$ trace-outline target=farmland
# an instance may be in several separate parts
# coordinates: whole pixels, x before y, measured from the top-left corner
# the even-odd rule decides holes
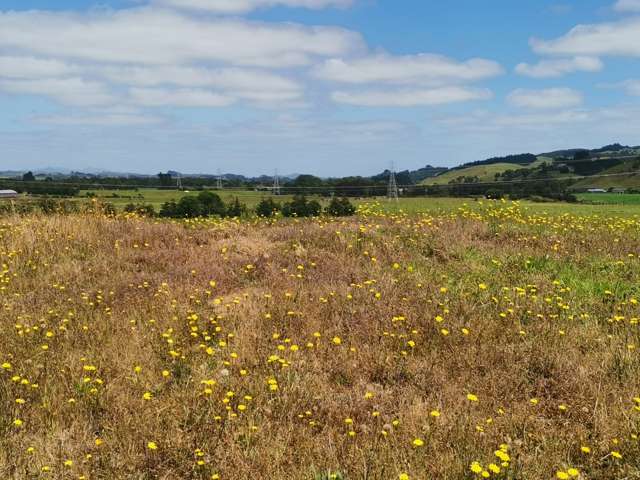
[[[576,195],[580,202],[605,205],[640,205],[640,194],[628,194],[606,193],[582,193]]]
[[[640,317],[640,210],[635,206],[535,204],[447,199],[409,199],[398,202],[361,202],[357,216],[344,219],[225,219],[157,220],[128,215],[85,214],[6,216],[0,222],[2,264],[0,329],[0,478],[319,479],[636,478],[640,473],[640,367],[638,321]]]
[[[141,203],[153,205],[156,210],[159,210],[162,204],[171,200],[178,200],[185,196],[194,196],[198,194],[198,191],[191,191],[165,190],[154,188],[143,188],[145,189],[127,190],[113,190],[109,189],[97,190],[85,190],[81,191],[78,197],[85,200],[88,199],[87,194],[90,194],[99,200],[111,203],[119,209],[130,203],[139,204]],[[242,190],[227,189],[227,190],[216,191],[225,202],[236,197],[249,207],[254,207],[262,198],[270,196],[270,192],[261,192]],[[280,198],[285,201],[292,197],[288,195],[284,195]]]

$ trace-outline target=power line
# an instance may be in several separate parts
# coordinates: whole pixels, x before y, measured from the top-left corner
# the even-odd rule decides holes
[[[217,190],[221,190],[223,189],[223,185],[222,180],[223,182],[221,171],[222,170],[218,169],[217,174],[216,184],[216,188]]]
[[[392,199],[398,200],[399,195],[397,181],[396,183],[395,168],[392,162],[391,169],[389,175],[389,181],[387,193],[387,198]]]
[[[278,174],[278,170],[276,168],[274,176],[273,191],[272,189],[273,195],[281,195],[281,188]]]
[[[624,172],[608,174],[566,176],[568,177],[542,177],[517,180],[483,182],[461,183],[431,184],[397,184],[397,188],[446,187],[465,185],[470,186],[496,186],[539,182],[546,181],[563,181],[630,176],[640,176],[640,171],[635,172]],[[45,186],[67,186],[76,187],[82,190],[99,189],[109,187],[113,189],[128,190],[138,188],[142,189],[146,188],[172,190],[177,187],[146,184],[111,184],[52,181],[27,181],[12,179],[0,179],[0,183]],[[388,190],[388,185],[380,184],[350,185],[302,186],[289,186],[285,185],[279,185],[279,190],[326,190],[331,189],[336,190],[369,189]],[[208,185],[182,185],[186,189],[212,189],[216,186]],[[266,191],[274,189],[263,185],[249,188],[262,188]],[[238,189],[248,188],[239,186]],[[427,177],[436,179],[439,177]]]

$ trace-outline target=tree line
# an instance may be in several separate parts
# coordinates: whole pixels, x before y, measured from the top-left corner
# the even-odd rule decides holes
[[[158,216],[166,218],[190,218],[215,216],[220,217],[241,217],[250,213],[248,208],[236,197],[225,203],[217,194],[211,191],[202,191],[196,195],[184,196],[179,201],[171,200],[162,204]],[[324,210],[318,201],[309,199],[303,195],[295,195],[290,201],[282,203],[276,201],[272,198],[263,198],[252,212],[261,217],[269,218],[279,214],[285,217],[295,217],[300,218],[317,216],[324,214],[331,216],[349,216],[356,213],[356,207],[346,198],[333,197]],[[128,204],[125,208],[125,212],[136,213],[146,216],[155,216],[156,212],[152,205],[142,205]]]

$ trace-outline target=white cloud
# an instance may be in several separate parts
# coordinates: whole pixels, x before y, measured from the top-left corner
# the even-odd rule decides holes
[[[235,100],[234,98],[205,90],[195,89],[181,89],[175,90],[171,89],[149,88],[132,88],[130,91],[130,97],[133,102],[138,105],[150,107],[170,106],[185,107],[221,107],[231,105]]]
[[[566,74],[579,71],[592,72],[596,72],[602,70],[603,64],[601,60],[596,57],[579,56],[569,59],[560,59],[542,60],[535,64],[521,63],[516,66],[515,70],[518,74],[535,78],[553,78],[560,77]]]
[[[556,109],[576,107],[582,104],[583,100],[582,94],[575,90],[568,88],[552,88],[548,89],[538,90],[516,89],[508,95],[507,100],[511,105],[522,108],[541,109]]]
[[[614,10],[621,12],[640,12],[640,0],[618,0],[614,6]]]
[[[174,86],[196,88],[213,88],[226,95],[263,103],[268,101],[289,102],[299,101],[303,97],[304,89],[299,83],[283,76],[262,70],[235,68],[212,69],[196,67],[176,67],[168,66],[146,67],[119,67],[105,67],[93,69],[94,73],[104,77],[115,83],[123,83],[130,86],[145,87]]]
[[[0,56],[0,77],[19,79],[39,79],[43,77],[58,77],[71,75],[77,72],[75,68],[65,63],[55,59],[45,59],[26,56],[22,57],[18,56]]]
[[[636,96],[640,96],[640,80],[628,80],[624,82],[624,84],[626,92],[630,95]]]
[[[318,57],[340,56],[361,48],[363,44],[361,36],[357,33],[334,27],[314,27],[291,24],[272,24],[233,19],[193,18],[174,11],[151,8],[140,8],[115,11],[101,10],[84,14],[32,11],[16,11],[0,12],[0,48],[60,58],[71,58],[94,62],[179,65],[198,61],[227,63],[233,65],[281,67],[306,65]]]
[[[454,86],[430,89],[387,90],[367,90],[355,92],[344,92],[340,91],[332,93],[332,99],[338,103],[362,106],[379,107],[405,107],[426,106],[460,102],[474,100],[485,100],[492,97],[492,93],[487,89],[479,89]]]
[[[383,54],[351,60],[335,59],[328,59],[314,70],[315,75],[326,80],[351,84],[378,83],[405,85],[413,84],[434,85],[440,85],[453,82],[463,82],[474,81],[496,76],[504,72],[497,62],[477,58],[462,62],[457,61],[444,56],[432,54],[425,54],[402,56],[394,56]]]
[[[36,116],[30,119],[36,123],[61,126],[111,126],[115,127],[120,126],[131,126],[154,125],[163,123],[164,119],[160,117],[140,114],[118,113],[105,113],[103,114],[79,115],[58,115]]]
[[[531,39],[531,44],[535,52],[546,55],[583,56],[621,56],[636,57],[640,56],[640,17],[634,17],[617,22],[586,25],[577,25],[566,34],[554,40]]]
[[[224,14],[230,14],[245,13],[253,10],[278,6],[295,7],[313,9],[320,9],[328,7],[345,7],[352,4],[352,0],[156,0],[155,3],[163,6],[190,9],[207,11]]]
[[[87,81],[81,78],[75,77],[68,78],[53,78],[18,80],[0,80],[0,91],[13,94],[38,95],[48,96],[63,104],[77,106],[85,106],[108,105],[112,104],[116,101],[116,97],[110,93],[107,87],[101,83],[92,81]]]
[[[623,89],[628,95],[635,96],[640,96],[640,79],[629,79],[624,81],[612,84],[608,84],[600,85],[604,88],[616,88]]]

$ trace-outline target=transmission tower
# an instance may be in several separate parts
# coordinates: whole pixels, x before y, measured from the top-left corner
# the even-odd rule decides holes
[[[394,165],[392,164],[389,176],[389,180],[387,196],[390,199],[394,199],[397,201],[399,197],[399,193],[397,184],[396,180],[395,171]]]
[[[279,195],[281,194],[279,178],[278,173],[278,172],[276,169],[274,177],[273,192],[274,195]]]
[[[223,186],[223,180],[222,175],[220,169],[218,169],[217,176],[216,185],[216,189],[218,190],[222,190]]]
[[[177,173],[177,188],[178,190],[182,190],[182,183],[181,174],[179,173]]]

